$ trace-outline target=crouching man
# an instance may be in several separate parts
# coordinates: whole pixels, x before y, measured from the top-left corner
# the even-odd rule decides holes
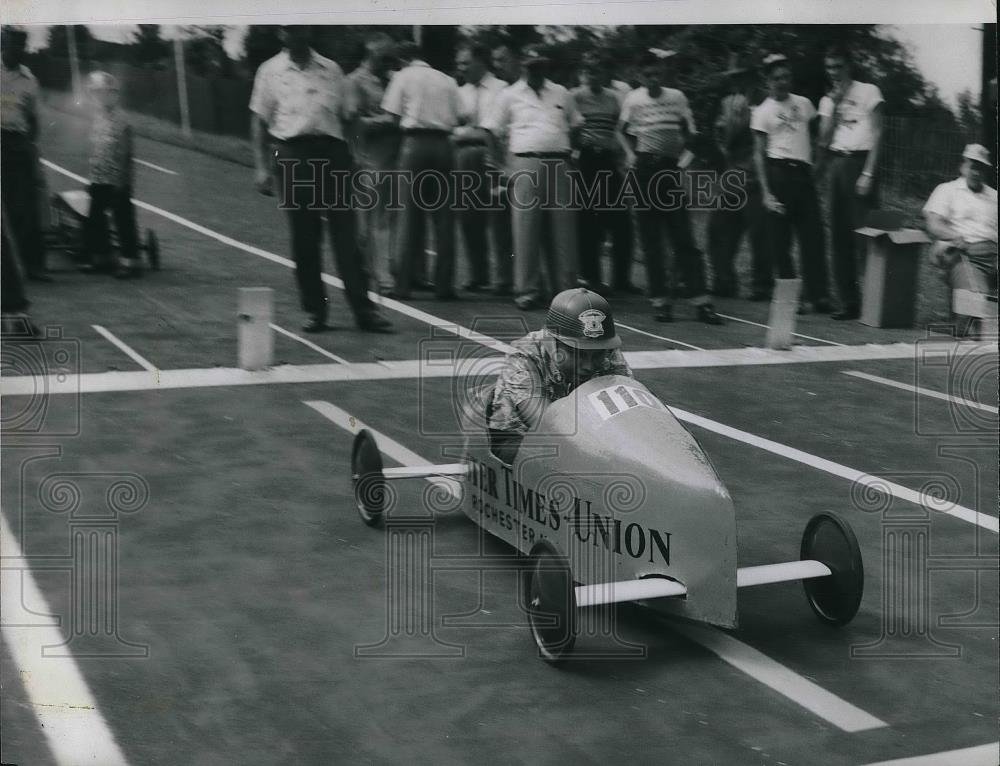
[[[633,376],[621,350],[621,338],[617,335],[610,304],[597,293],[581,288],[562,291],[553,298],[542,329],[529,333],[512,344],[496,382],[491,410],[488,414],[489,426],[493,433],[494,453],[506,463],[511,463],[524,433],[536,428],[549,404],[568,395],[577,387],[595,377],[611,375]]]
[[[986,184],[984,179],[992,167],[988,150],[983,145],[973,144],[964,149],[960,178],[938,185],[923,208],[928,233],[936,240],[930,251],[932,262],[943,270],[942,277],[952,290],[963,289],[995,297],[997,293],[998,216],[997,207],[997,191]]]

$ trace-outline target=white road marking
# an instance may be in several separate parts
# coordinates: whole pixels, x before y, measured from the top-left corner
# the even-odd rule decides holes
[[[372,292],[368,292],[369,298],[384,307],[439,329],[504,353],[512,349],[509,345],[460,325],[422,311],[400,301],[380,296]],[[295,268],[292,260],[239,241],[163,209],[137,199],[132,199],[134,205],[224,244],[288,268]],[[88,184],[86,179],[47,160],[41,159],[42,164],[54,171],[83,184]],[[324,283],[342,290],[345,284],[339,279],[323,272],[322,279]]]
[[[716,654],[730,664],[831,723],[846,731],[858,731],[887,725],[885,723],[837,697],[752,648],[712,628],[671,623],[671,626]],[[382,453],[405,466],[424,466],[431,462],[391,438],[371,428],[340,408],[326,401],[308,401],[304,403],[352,435],[365,428],[372,432]],[[461,497],[461,486],[457,481],[428,477],[432,483],[447,482],[448,488],[456,498]]]
[[[64,645],[66,637],[57,629],[58,617],[45,625],[38,615],[53,615],[30,571],[31,557],[25,557],[4,516],[0,514],[0,559],[2,563],[0,574],[0,600],[4,605],[4,617],[0,629],[35,715],[55,762],[61,766],[77,766],[81,764],[100,764],[104,766],[126,766],[127,762],[75,662],[71,656],[43,656],[42,647]]]
[[[351,364],[347,360],[332,353],[305,338],[298,335],[273,323],[269,323],[270,328],[300,343],[322,355],[341,364]]]
[[[180,174],[178,172],[163,167],[150,162],[146,161],[136,158],[135,161],[137,163],[158,171],[167,174],[176,176]]]
[[[1000,520],[996,517],[910,489],[901,485],[816,456],[794,448],[726,425],[674,407],[669,407],[675,416],[680,420],[713,432],[817,469],[902,500],[913,503],[927,510],[946,514],[996,533],[1000,533]]]
[[[775,661],[752,647],[714,628],[690,623],[671,623],[671,628],[704,647],[732,666],[844,731],[856,732],[885,727],[887,723],[851,704]]]
[[[96,324],[91,327],[147,371],[155,372],[159,369],[101,325]]]
[[[705,349],[678,340],[651,333],[617,321],[615,323],[617,326],[648,337],[661,340],[685,347],[689,349],[700,351]]]
[[[844,370],[843,374],[891,387],[919,394],[925,396],[993,413],[998,415],[998,408],[972,400],[946,394],[930,389],[916,386],[858,371]]]
[[[985,745],[925,755],[870,763],[865,766],[955,766],[959,763],[963,766],[996,766],[1000,761],[1000,742],[994,742]]]
[[[740,323],[748,324],[762,328],[769,329],[769,325],[717,312],[720,317]],[[793,332],[792,336],[835,346],[843,346],[848,345],[841,343],[832,341],[803,334]]]

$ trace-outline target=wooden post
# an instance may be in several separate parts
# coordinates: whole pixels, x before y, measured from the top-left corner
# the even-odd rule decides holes
[[[183,41],[178,37],[174,37],[174,50],[175,64],[178,87],[178,94],[182,132],[185,137],[191,137],[191,130],[188,97],[186,77],[185,59],[183,48]]]
[[[770,309],[766,339],[766,347],[776,349],[789,349],[792,345],[801,287],[801,279],[776,279]]]
[[[71,74],[71,84],[75,106],[81,106],[83,98],[83,92],[79,56],[75,36],[75,29],[74,25],[66,25],[67,31],[67,40]]]
[[[246,370],[261,370],[270,367],[273,362],[273,334],[270,326],[273,313],[273,291],[270,287],[238,288],[238,353],[239,367]]]

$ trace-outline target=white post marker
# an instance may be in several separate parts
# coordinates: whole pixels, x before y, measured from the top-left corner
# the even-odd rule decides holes
[[[789,349],[792,345],[801,287],[801,279],[776,279],[773,294],[768,322],[768,330],[766,336],[766,347],[774,349]]]
[[[240,368],[253,371],[266,369],[273,364],[273,337],[271,326],[273,311],[273,292],[272,288],[255,287],[238,289],[238,355]]]
[[[178,37],[174,37],[174,52],[175,62],[182,133],[186,137],[191,137],[191,130],[186,75],[185,60],[183,46],[183,41]]]

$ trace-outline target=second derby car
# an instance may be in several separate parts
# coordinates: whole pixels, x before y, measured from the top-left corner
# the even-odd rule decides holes
[[[469,518],[528,557],[524,587],[530,630],[542,657],[553,663],[570,654],[577,635],[577,609],[634,600],[658,611],[728,628],[737,626],[737,593],[739,588],[801,579],[809,605],[821,622],[843,626],[856,615],[863,595],[864,573],[858,542],[848,525],[832,513],[817,514],[805,526],[799,560],[739,569],[736,559],[736,512],[728,491],[697,441],[654,394],[632,377],[605,376],[592,379],[546,409],[539,426],[511,449],[511,435],[488,429],[492,388],[482,390],[465,412],[467,433],[460,463],[385,468],[374,436],[366,429],[356,434],[352,456],[352,473],[358,510],[364,523],[377,527],[385,514],[385,481],[450,477],[461,480],[462,508]]]

